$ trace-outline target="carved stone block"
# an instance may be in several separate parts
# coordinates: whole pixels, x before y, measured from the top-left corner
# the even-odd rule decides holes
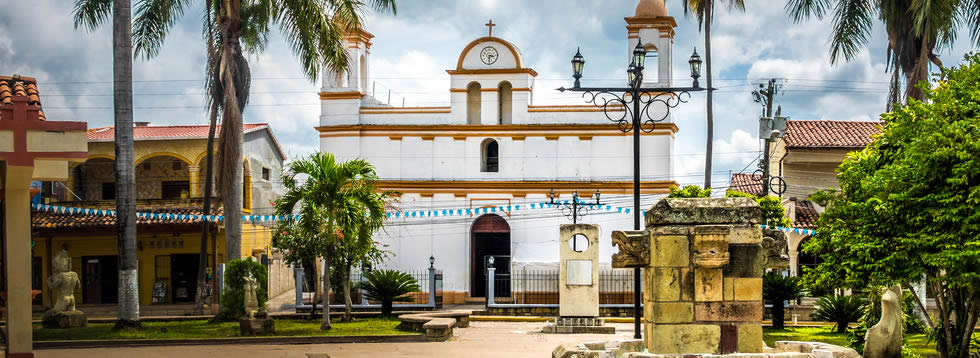
[[[695,267],[710,267],[714,268],[721,267],[729,263],[728,237],[731,227],[724,225],[713,225],[711,226],[699,226],[695,228],[693,251],[693,259]]]
[[[640,267],[645,267],[649,265],[650,261],[650,231],[642,230],[644,231],[613,231],[612,236],[612,244],[619,248],[619,252],[612,255],[612,266],[615,268]]]

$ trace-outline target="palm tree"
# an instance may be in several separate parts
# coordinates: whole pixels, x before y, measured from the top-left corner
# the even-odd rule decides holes
[[[980,3],[973,1],[951,0],[923,1],[919,0],[875,1],[840,0],[789,0],[785,8],[796,23],[812,17],[820,19],[833,10],[833,27],[831,35],[831,63],[834,64],[842,58],[847,61],[852,60],[868,43],[871,30],[876,19],[884,23],[888,35],[887,62],[888,69],[892,71],[888,107],[890,111],[891,104],[904,102],[911,98],[922,101],[926,98],[924,92],[915,85],[928,80],[930,63],[942,68],[942,63],[934,50],[951,47],[957,36],[960,24],[967,23],[972,41],[980,45]],[[900,99],[901,81],[906,87]]]
[[[248,98],[251,77],[243,50],[256,55],[264,49],[273,23],[278,26],[295,54],[302,62],[304,74],[314,82],[325,65],[339,73],[347,70],[349,61],[343,41],[343,34],[360,31],[364,2],[357,0],[204,0],[206,4],[203,31],[208,43],[206,86],[208,103],[212,110],[211,121],[213,127],[219,112],[223,123],[219,141],[218,181],[224,208],[226,261],[241,258],[241,219],[239,214],[243,209],[242,136],[242,117]],[[136,54],[149,58],[158,54],[169,31],[192,1],[184,0],[139,0],[134,21]],[[77,0],[74,12],[76,26],[82,24],[91,29],[97,28],[107,19],[113,0]],[[394,0],[369,0],[369,4],[378,12],[396,11]],[[213,179],[208,174],[207,183]]]
[[[712,55],[710,38],[711,28],[711,23],[713,20],[713,4],[715,0],[683,0],[683,6],[685,15],[693,14],[697,19],[700,27],[703,26],[705,38],[705,74],[707,93],[706,105],[707,133],[705,167],[705,174],[704,188],[707,189],[711,188],[711,176],[713,152],[713,101],[712,78]],[[744,11],[744,4],[743,0],[718,0],[727,3],[728,9],[733,10]]]
[[[783,329],[785,320],[784,311],[784,302],[788,300],[794,300],[802,298],[806,293],[800,282],[800,278],[796,277],[784,276],[772,273],[766,273],[763,278],[763,293],[764,299],[772,303],[772,325],[774,329]]]
[[[377,184],[378,177],[373,166],[364,160],[357,159],[340,163],[330,153],[314,153],[310,157],[290,163],[288,171],[281,178],[286,191],[276,203],[276,215],[292,215],[297,208],[300,215],[297,224],[306,235],[314,241],[312,245],[324,248],[322,255],[325,267],[322,280],[323,292],[323,313],[322,330],[330,330],[329,307],[330,267],[341,240],[371,240],[371,235],[382,227],[385,210],[385,194],[378,191]],[[349,284],[345,284],[345,303],[350,306]]]
[[[116,329],[140,326],[136,236],[135,189],[135,165],[133,136],[132,49],[131,4],[129,0],[76,2],[74,24],[76,28],[83,26],[90,30],[95,30],[103,21],[107,20],[111,11],[113,42],[113,90],[115,138],[115,160],[116,200],[119,264],[119,290],[118,299],[119,315],[115,325]]]

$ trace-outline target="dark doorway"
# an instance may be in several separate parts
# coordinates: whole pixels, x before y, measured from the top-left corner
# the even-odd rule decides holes
[[[490,256],[494,257],[497,282],[506,283],[495,288],[495,296],[509,297],[510,251],[510,228],[505,219],[495,214],[485,214],[474,221],[471,238],[471,278],[470,297],[486,297],[487,279],[487,267]]]
[[[83,267],[83,303],[88,304],[113,304],[118,303],[118,257],[114,255],[112,256],[86,256],[82,257]]]
[[[195,302],[195,297],[197,281],[197,275],[199,260],[199,254],[175,254],[170,256],[171,262],[171,280],[173,289],[171,291],[173,295],[172,302],[179,303]]]
[[[180,199],[183,193],[189,193],[190,185],[189,181],[162,181],[161,184],[161,199]]]

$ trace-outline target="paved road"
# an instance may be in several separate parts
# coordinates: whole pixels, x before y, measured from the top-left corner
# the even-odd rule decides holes
[[[617,329],[617,335],[549,335],[536,333],[545,323],[509,322],[472,322],[470,328],[456,329],[454,338],[446,342],[421,343],[292,345],[233,345],[112,348],[43,350],[34,351],[37,358],[70,358],[87,357],[110,358],[149,358],[168,357],[189,358],[193,357],[224,358],[268,357],[281,358],[306,358],[308,353],[327,353],[332,358],[357,357],[471,357],[517,358],[522,357],[549,358],[552,350],[560,344],[565,343],[620,339],[631,339],[633,335],[632,324],[613,324]]]

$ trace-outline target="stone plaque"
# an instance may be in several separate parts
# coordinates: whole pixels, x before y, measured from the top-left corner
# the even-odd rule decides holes
[[[592,270],[593,260],[566,260],[566,271],[567,275],[566,282],[567,285],[592,285]]]

